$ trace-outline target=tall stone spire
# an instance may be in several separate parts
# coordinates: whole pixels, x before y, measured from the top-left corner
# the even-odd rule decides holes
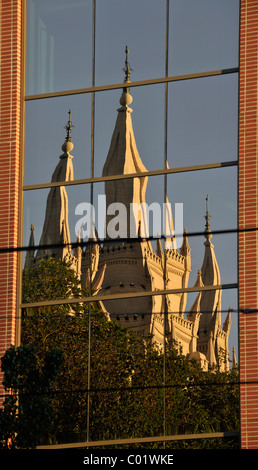
[[[210,222],[209,224],[210,217],[208,205],[209,197],[207,194],[206,199],[206,212],[205,217],[206,221],[205,228],[205,233],[207,233],[207,235],[210,231],[211,233],[210,226]]]
[[[103,169],[102,175],[107,176],[133,174],[139,174],[147,171],[141,159],[137,149],[132,123],[131,115],[132,110],[129,106],[133,100],[129,90],[130,76],[131,71],[128,60],[128,48],[126,48],[125,77],[123,92],[120,101],[121,107],[117,110],[118,112],[116,123],[107,157]],[[129,236],[130,228],[130,203],[145,203],[145,195],[148,177],[132,178],[110,181],[105,182],[105,188],[107,208],[114,209],[119,206],[111,206],[111,204],[121,203],[125,206],[126,210],[124,225],[127,229],[124,235]],[[115,214],[108,214],[106,222],[106,227]],[[135,222],[135,232],[137,232],[139,225],[137,219]],[[141,220],[141,215],[139,212],[139,220]],[[143,219],[141,226],[143,229]]]
[[[206,213],[205,217],[206,221],[204,235],[206,240],[204,244],[205,250],[203,262],[201,270],[202,274],[202,279],[205,286],[215,286],[221,284],[221,280],[220,273],[214,249],[214,246],[211,241],[212,237],[212,233],[210,227],[210,222],[209,224],[210,216],[208,206],[208,201],[209,199],[207,195],[206,200]],[[200,323],[203,328],[208,327],[212,317],[215,315],[215,311],[220,317],[221,307],[221,290],[215,290],[211,291],[207,291],[203,292],[201,300],[201,310],[204,315],[202,315]]]
[[[35,250],[33,249],[35,245],[34,236],[34,226],[32,223],[31,227],[31,231],[30,235],[29,244],[30,250],[26,251],[26,254],[24,268],[29,269],[31,269],[34,265],[34,254]]]
[[[164,215],[165,221],[164,219],[165,238],[166,236],[165,245],[165,249],[172,249],[177,250],[176,241],[174,230],[174,225],[172,212],[170,204],[166,193],[165,200],[165,211]],[[166,162],[166,168],[169,169],[169,165],[167,161]]]
[[[232,360],[232,369],[236,369],[237,367],[237,361],[235,352],[235,348],[233,345]]]
[[[190,352],[196,351],[197,347],[197,338],[201,313],[201,308],[200,308],[202,292],[200,291],[197,296],[195,301],[192,306],[187,316],[187,319],[192,321],[193,323],[193,336],[191,344],[191,350]],[[201,270],[198,271],[197,279],[194,285],[194,287],[203,287],[204,285],[202,281],[202,279]]]
[[[68,219],[68,198],[65,186],[58,186],[50,189],[47,200],[44,224],[40,241],[40,245],[46,245],[50,244],[57,245],[63,242],[69,244],[70,242],[70,233]],[[59,157],[60,160],[53,173],[51,182],[73,181],[74,177],[72,160],[73,156],[69,153],[73,150],[73,144],[71,141],[71,131],[73,127],[71,120],[71,111],[69,111],[69,119],[65,127],[66,131],[66,136],[64,144],[62,146],[63,154]],[[71,247],[67,246],[58,248],[48,249],[48,255],[54,255],[63,258],[65,252],[71,251]],[[38,249],[37,258],[43,257],[45,252],[45,248],[42,250]]]
[[[230,318],[230,310],[222,328],[221,327],[221,289],[202,291],[200,301],[200,310],[201,314],[199,327],[198,350],[205,354],[211,368],[216,365],[222,370],[228,370],[229,365],[228,358],[228,339],[231,321]],[[214,247],[211,241],[212,237],[212,232],[210,226],[210,215],[208,205],[209,199],[207,195],[206,200],[206,211],[205,218],[206,220],[204,236],[206,240],[204,241],[205,250],[203,262],[201,270],[202,275],[202,279],[204,286],[220,286],[221,282],[220,272],[215,254]]]

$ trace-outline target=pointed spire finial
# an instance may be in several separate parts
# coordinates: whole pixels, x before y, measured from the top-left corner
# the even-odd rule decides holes
[[[35,252],[34,248],[35,244],[34,239],[34,226],[32,223],[30,229],[31,230],[29,242],[29,247],[33,249],[31,249],[26,252],[25,263],[24,267],[27,268],[31,269],[34,265],[34,252]]]
[[[187,234],[187,230],[185,227],[184,232],[182,245],[180,249],[180,254],[183,254],[185,256],[191,252],[190,246],[188,240]]]
[[[232,369],[237,368],[237,363],[235,351],[235,347],[233,345],[232,358]]]
[[[125,73],[125,77],[124,82],[130,82],[130,76],[131,70],[130,65],[128,60],[128,56],[130,51],[129,52],[128,46],[126,46],[125,53],[126,53],[125,66],[123,69],[123,70]]]
[[[128,86],[123,88],[123,93],[120,99],[120,104],[123,106],[128,106],[133,100],[133,99],[130,93],[130,89]],[[125,54],[126,52],[125,66],[123,69],[123,70],[125,73],[124,83],[130,83],[130,74],[132,69],[131,68],[128,59],[129,50],[127,46],[126,45]]]
[[[68,115],[69,113],[69,118],[67,124],[64,128],[65,128],[67,132],[64,144],[61,147],[64,153],[64,154],[59,157],[61,158],[66,158],[68,154],[69,156],[70,150],[71,152],[73,148],[73,144],[71,141],[71,131],[74,126],[72,123],[71,118],[71,110],[69,110]],[[71,158],[73,158],[72,155]]]
[[[209,199],[209,197],[207,194],[206,199],[206,213],[205,217],[206,221],[205,228],[205,237],[208,241],[212,236],[212,234],[210,229],[210,225],[209,221],[211,217],[209,213],[208,203]]]
[[[65,141],[67,142],[71,142],[71,131],[74,126],[73,125],[71,121],[71,110],[69,110],[68,115],[69,113],[69,118],[66,126],[65,127],[66,131],[67,129],[67,133]]]
[[[205,217],[206,221],[206,225],[205,226],[206,230],[209,230],[210,229],[210,225],[209,222],[210,216],[208,206],[209,197],[207,194],[206,199],[206,213]]]

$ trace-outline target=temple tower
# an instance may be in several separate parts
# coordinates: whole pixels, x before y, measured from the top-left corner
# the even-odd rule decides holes
[[[197,349],[206,356],[210,366],[218,366],[220,370],[229,370],[228,349],[228,340],[231,322],[231,314],[229,310],[223,326],[221,320],[221,296],[222,290],[219,288],[213,290],[201,292],[200,309],[201,314],[199,328],[199,337],[197,343]],[[205,248],[203,263],[200,271],[202,280],[204,286],[220,286],[221,282],[220,272],[215,253],[214,246],[211,241],[212,235],[209,222],[210,218],[208,203],[209,199],[207,195],[206,202],[206,213],[205,217],[206,221],[204,236],[205,240],[204,244]]]
[[[165,239],[163,245],[160,238],[151,242],[148,237],[148,221],[145,196],[148,180],[147,171],[137,150],[132,121],[132,110],[129,106],[133,100],[129,90],[131,72],[128,60],[128,48],[126,48],[125,75],[124,86],[114,130],[102,174],[110,178],[105,183],[106,209],[106,242],[102,243],[98,238],[96,230],[93,226],[91,243],[85,249],[79,245],[72,250],[71,245],[68,215],[68,199],[65,186],[51,187],[47,200],[44,224],[40,241],[41,247],[35,255],[33,225],[31,228],[30,247],[25,260],[25,268],[36,266],[37,260],[42,257],[51,256],[70,262],[81,282],[81,286],[87,289],[90,295],[99,294],[104,297],[109,294],[116,294],[117,300],[104,300],[100,304],[110,320],[120,322],[161,349],[164,345],[164,340],[170,341],[186,356],[199,362],[204,370],[216,366],[225,371],[229,370],[228,351],[228,342],[231,320],[230,309],[223,325],[221,325],[221,285],[220,273],[215,254],[209,220],[208,195],[206,201],[205,249],[202,267],[198,272],[195,288],[200,290],[191,309],[186,312],[187,292],[172,293],[168,291],[187,288],[191,269],[191,250],[185,228],[182,246],[177,248],[174,232],[173,216],[170,204],[167,198],[163,223],[165,227]],[[69,110],[69,119],[65,128],[67,132],[62,154],[52,176],[52,182],[64,182],[73,180],[73,175],[71,131],[73,127]],[[219,287],[208,291],[201,290],[204,286]],[[143,293],[138,298],[129,296],[134,293]],[[81,231],[76,241],[81,242]],[[54,245],[47,249],[42,245]],[[157,292],[168,290],[164,295]],[[148,294],[156,291],[157,295]]]
[[[34,250],[28,251],[25,261],[25,268],[33,268],[39,259],[52,256],[57,259],[61,259],[70,262],[78,277],[81,278],[81,252],[80,248],[73,251],[71,247],[71,243],[68,214],[68,198],[65,186],[57,186],[51,188],[49,192],[46,204],[44,223],[39,245],[42,245],[34,255]],[[74,146],[71,140],[71,131],[73,127],[71,119],[71,111],[69,111],[69,119],[65,127],[66,131],[66,137],[62,149],[63,153],[59,156],[59,161],[53,173],[51,183],[71,181],[74,179],[74,173],[71,152]],[[33,226],[32,225],[29,246],[34,246]]]
[[[158,237],[155,247],[146,236],[148,232],[148,219],[145,209],[145,194],[148,181],[148,176],[139,176],[147,171],[141,159],[137,149],[132,122],[132,110],[129,106],[133,100],[129,90],[130,80],[130,68],[128,60],[128,49],[126,48],[125,74],[124,87],[120,102],[121,106],[118,110],[117,118],[110,146],[103,169],[103,176],[126,175],[135,175],[135,177],[116,179],[105,183],[107,210],[106,225],[108,242],[100,249],[99,267],[105,265],[106,269],[101,290],[101,295],[154,291],[168,289],[187,287],[191,266],[190,249],[186,235],[180,252],[176,248],[175,240],[173,236],[173,217],[171,211],[166,214],[166,225],[170,234],[163,247]],[[120,321],[140,335],[151,338],[152,342],[163,348],[164,341],[164,318],[165,304],[168,312],[166,329],[167,333],[171,337],[173,330],[173,337],[183,349],[185,353],[189,353],[193,324],[183,318],[186,301],[186,294],[169,294],[165,296],[160,295],[104,301],[104,306],[110,315],[111,319]],[[118,221],[125,231],[120,230],[119,237],[113,229]],[[120,219],[115,215],[115,209],[119,210],[126,208]],[[133,204],[143,210],[133,212],[131,209]],[[133,232],[139,238],[130,238],[132,226]],[[112,243],[112,238],[122,238],[121,243],[117,240]],[[110,211],[110,206],[114,211]]]

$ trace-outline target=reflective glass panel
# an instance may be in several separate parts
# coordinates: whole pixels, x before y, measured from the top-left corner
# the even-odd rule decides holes
[[[211,231],[215,231],[210,240],[212,249],[212,255],[217,264],[221,284],[228,284],[237,283],[238,279],[237,262],[237,232],[222,234],[224,230],[233,230],[237,228],[237,171],[235,167],[216,169],[170,175],[167,178],[168,198],[172,208],[176,238],[179,242],[177,248],[181,248],[182,238],[176,236],[182,234],[183,229],[187,228],[187,238],[191,255],[191,271],[189,275],[189,287],[193,287],[198,277],[198,271],[202,269],[207,250],[205,233],[207,220]],[[223,290],[221,303],[223,312],[227,312],[229,307],[237,311],[237,299],[236,290]],[[231,354],[233,345],[237,349],[238,343],[236,314],[234,314],[233,338],[231,344]],[[188,294],[187,309],[191,308],[195,299],[194,294]],[[210,284],[215,279],[211,273]],[[223,231],[216,235],[216,231]],[[199,235],[202,231],[204,235]]]
[[[238,47],[239,25],[239,0],[174,0],[170,2],[169,31],[169,75],[181,75],[195,73],[205,72],[213,70],[219,70],[238,66]]]
[[[92,40],[92,0],[44,0],[27,0],[27,74],[26,91],[27,95],[31,95],[87,87],[91,85],[92,62],[91,58]]]
[[[76,224],[81,225],[80,220],[84,213],[81,213],[80,206],[76,207],[85,202],[90,203],[90,185],[76,185],[76,186],[41,189],[24,192],[24,246],[28,246],[31,232],[31,226],[33,226],[34,238],[35,247],[43,243],[46,245],[51,244],[65,243],[66,242],[73,243],[77,241],[78,230],[76,230]],[[63,221],[69,228],[69,233],[64,229],[64,238],[62,238],[62,225]],[[48,250],[47,246],[45,249]]]
[[[237,167],[223,168],[199,171],[177,173],[167,176],[167,193],[170,204],[183,203],[183,225],[187,228],[188,232],[201,232],[205,229],[206,201],[207,194],[209,198],[208,205],[210,216],[210,225],[212,230],[224,230],[237,229]]]
[[[65,128],[68,124],[69,118],[69,111],[71,111],[71,129],[70,133],[71,141],[74,146],[70,152],[73,157],[72,162],[74,173],[74,179],[88,178],[91,174],[91,94],[85,94],[39,100],[34,100],[26,102],[26,125],[25,148],[25,162],[24,181],[25,185],[44,183],[50,183],[54,171],[60,160],[60,156],[65,152],[62,148],[67,136],[67,129]]]
[[[98,0],[96,6],[96,85],[100,85],[114,83],[121,83],[124,79],[124,74],[122,70],[125,60],[125,47],[128,46],[129,50],[129,62],[132,68],[131,81],[162,77],[165,72],[166,1],[162,0],[157,1],[153,0],[130,0],[130,4],[125,0]]]
[[[168,312],[167,321],[174,324],[174,339],[167,333],[165,363],[162,349],[150,345],[152,335],[147,332],[162,333],[164,316],[157,314],[152,317],[146,312],[135,311],[133,299],[127,299],[127,305],[130,315],[122,313],[120,307],[112,322],[99,303],[91,302],[77,305],[67,304],[49,307],[27,308],[23,310],[22,333],[23,343],[34,347],[39,365],[43,363],[45,353],[57,348],[63,351],[64,361],[61,365],[58,377],[46,398],[54,413],[46,434],[44,443],[58,443],[83,442],[90,436],[92,441],[128,438],[140,438],[163,435],[164,427],[167,435],[201,433],[205,424],[209,426],[214,422],[220,431],[224,431],[223,424],[226,418],[230,430],[237,430],[237,418],[238,408],[237,391],[233,389],[232,383],[236,378],[229,375],[222,376],[213,372],[203,371],[195,360],[191,363],[182,351],[183,345],[176,333],[180,332],[176,325],[190,325],[189,320],[176,320],[179,314]],[[48,286],[48,297],[53,286],[53,282],[60,275],[60,266],[46,261],[39,267],[37,282],[44,280],[51,273]],[[26,276],[27,297],[33,298],[33,290],[30,284],[30,277]],[[148,448],[159,447],[159,443],[153,444],[149,442]],[[62,267],[68,276],[69,269]],[[91,388],[90,396],[88,392],[89,383]],[[59,281],[58,290],[63,287]],[[166,378],[166,388],[162,387]],[[230,355],[230,370],[232,364]],[[221,397],[223,392],[223,404]],[[164,404],[166,412],[164,416]]]
[[[221,325],[223,326],[229,312],[230,311],[231,322],[230,327],[230,331],[228,340],[229,360],[229,364],[230,368],[232,367],[233,353],[235,352],[236,361],[238,362],[238,355],[239,351],[238,344],[238,289],[223,289],[221,292]],[[187,303],[186,310],[188,313],[194,305],[198,296],[198,291],[193,293],[187,293]],[[216,254],[217,260],[219,253],[218,246],[219,238],[214,236],[214,243]],[[227,239],[234,244],[234,238],[229,236],[224,236],[223,238],[224,244]],[[199,242],[201,245],[202,240],[199,238]],[[192,288],[192,284],[188,286]],[[197,272],[196,277],[195,282],[197,278]]]
[[[121,238],[126,239],[133,239],[139,236],[144,237],[160,237],[163,229],[164,176],[153,176],[148,178],[130,178],[94,184],[93,191],[93,200],[96,228],[100,239],[110,238],[116,240],[115,245],[117,245],[117,239]],[[129,194],[135,195],[129,202]],[[146,187],[142,190],[139,190],[140,187]],[[107,218],[105,223],[106,213]]]
[[[228,340],[229,370],[238,351],[238,295],[236,287],[223,290],[217,304],[209,310],[207,293],[198,298],[202,275],[206,284],[237,284],[237,233],[215,233],[237,228],[237,167],[232,167],[132,178],[24,191],[23,245],[34,249],[23,253],[22,302],[30,302],[99,295],[103,300],[23,309],[22,343],[35,346],[40,364],[46,351],[61,347],[65,355],[65,360],[50,399],[54,412],[46,443],[64,443],[125,438],[197,433],[212,429],[225,432],[225,409],[227,413],[227,430],[236,430],[238,399],[231,386],[227,397],[219,384],[213,384],[220,376],[188,364],[193,351],[202,367],[208,366],[202,353],[212,359],[211,346],[204,323],[209,314],[211,321],[209,333],[215,337],[214,355],[223,359],[226,333],[230,328]],[[60,97],[26,100],[25,168],[24,185],[60,181],[61,173],[67,171],[70,179],[106,176],[163,169],[165,153],[170,168],[237,160],[238,74],[225,74],[215,77],[170,82],[168,86],[168,113],[166,122],[164,84],[130,87],[132,127],[124,125],[120,99],[123,89]],[[165,77],[166,53],[166,6],[169,5],[169,25],[168,72],[170,76],[234,67],[238,64],[239,0],[161,0],[95,0],[27,0],[27,96],[92,86],[92,62],[95,66],[94,83],[98,86],[120,83],[124,80],[125,46],[129,47],[130,78],[133,82]],[[146,203],[145,213],[130,227],[129,202]],[[96,5],[95,54],[92,58],[92,7]],[[167,290],[196,287],[195,293],[176,292],[160,295],[165,286]],[[108,156],[113,158],[108,174],[103,173]],[[77,245],[78,237],[86,243],[83,248]],[[147,447],[164,448],[162,442]],[[112,202],[124,205],[125,213],[121,206],[110,207]],[[125,165],[121,165],[121,158],[126,152]],[[100,238],[87,242],[94,234]],[[225,408],[220,396],[228,400]],[[205,233],[208,223],[212,233]],[[231,379],[226,373],[222,381]],[[166,343],[166,358],[162,353]]]
[[[125,132],[124,120],[125,114],[122,110],[120,99],[122,94],[122,90],[108,91],[97,93],[95,99],[95,129],[94,152],[94,176],[101,176],[111,145],[115,146],[116,141],[120,152],[125,145],[126,151],[130,153],[131,157],[136,153],[135,147],[144,166],[147,171],[155,170],[164,168],[164,113],[165,93],[164,84],[138,87],[131,87],[130,94],[133,100],[129,107],[132,110],[129,117],[132,124],[127,124],[127,135]],[[121,171],[117,165],[117,171],[114,167],[114,174],[119,174]],[[130,172],[129,168],[126,164],[125,171]],[[112,137],[114,133],[114,140],[112,145]],[[116,153],[116,146],[113,153]]]
[[[169,84],[168,101],[168,163],[171,168],[176,167],[197,165],[202,164],[237,160],[238,156],[237,141],[238,137],[238,74],[230,74],[221,76],[182,81]]]

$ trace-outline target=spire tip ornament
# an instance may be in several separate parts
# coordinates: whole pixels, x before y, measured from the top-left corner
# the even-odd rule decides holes
[[[130,78],[131,70],[128,58],[128,56],[130,52],[128,48],[128,46],[126,46],[125,52],[126,56],[125,63],[125,68],[124,66],[123,70],[125,73],[125,77],[124,82],[130,82]]]
[[[212,236],[211,230],[210,229],[210,225],[209,221],[211,217],[209,213],[208,205],[209,197],[207,194],[206,199],[206,213],[205,217],[206,221],[205,228],[205,238],[208,240],[210,240]]]
[[[124,87],[123,89],[123,93],[120,99],[120,104],[123,106],[128,106],[133,100],[132,96],[131,96],[129,87]],[[125,51],[126,56],[125,63],[125,67],[122,69],[125,73],[124,83],[130,83],[130,79],[131,69],[128,58],[129,50],[127,45]]]
[[[71,111],[70,109],[68,113],[69,117],[69,118],[66,126],[64,127],[66,130],[67,131],[65,141],[63,145],[62,146],[62,150],[63,150],[65,154],[69,154],[69,153],[73,148],[73,144],[71,141],[71,131],[74,126],[72,123],[71,118]]]
[[[66,131],[67,129],[67,133],[65,141],[67,142],[71,142],[71,131],[73,127],[74,129],[74,127],[71,121],[71,110],[69,110],[68,115],[69,113],[69,118],[66,126],[65,127]]]

